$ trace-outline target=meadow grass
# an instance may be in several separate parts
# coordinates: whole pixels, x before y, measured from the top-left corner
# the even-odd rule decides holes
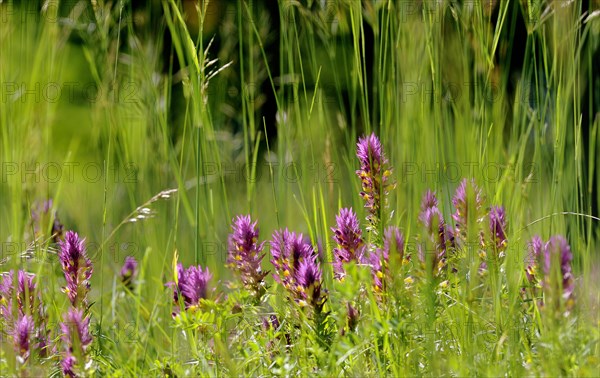
[[[367,376],[597,376],[600,372],[598,219],[592,218],[592,183],[598,183],[598,108],[588,120],[582,117],[582,95],[593,71],[591,53],[600,47],[598,8],[582,9],[581,2],[499,1],[495,25],[481,2],[392,2],[388,1],[277,2],[278,12],[269,13],[260,1],[223,2],[218,28],[208,1],[191,8],[167,0],[148,4],[148,14],[132,8],[129,2],[79,2],[61,7],[50,1],[34,13],[20,3],[0,3],[0,140],[2,164],[0,207],[1,272],[21,268],[38,275],[53,340],[62,351],[59,323],[70,306],[55,244],[49,239],[50,222],[38,233],[32,228],[30,210],[34,203],[53,198],[53,208],[66,228],[85,236],[94,269],[89,296],[92,334],[91,369],[99,376],[264,376],[268,375]],[[451,221],[452,199],[461,178],[473,178],[486,195],[486,206],[504,205],[508,221],[508,247],[503,265],[479,281],[455,278],[444,290],[433,277],[424,276],[412,288],[396,281],[381,299],[372,289],[369,270],[352,264],[343,283],[334,278],[332,230],[340,207],[351,207],[357,212],[366,242],[378,242],[374,233],[368,233],[355,147],[359,137],[373,132],[380,137],[396,183],[380,226],[395,225],[402,229],[411,263],[406,267],[391,267],[398,277],[418,276],[418,246],[426,231],[418,221],[421,199],[429,188],[437,193],[444,218]],[[286,290],[269,275],[267,293],[256,302],[226,266],[228,236],[235,215],[248,213],[260,224],[260,241],[270,240],[272,232],[285,227],[306,234],[322,251],[323,287],[328,290],[327,319],[321,322],[286,299]],[[528,241],[536,234],[547,240],[555,234],[564,234],[572,249],[577,301],[569,315],[556,315],[521,297]],[[210,268],[209,299],[198,312],[184,311],[173,318],[173,291],[164,284],[173,280],[176,261]],[[60,375],[57,355],[19,363],[10,334],[1,333],[0,376]],[[509,68],[511,41],[519,15],[524,13],[527,30],[523,66],[517,79]],[[278,134],[274,137],[261,113],[262,85],[274,93]],[[140,262],[135,286],[127,291],[118,274],[127,254]],[[355,331],[344,332],[349,301],[361,310]],[[162,14],[157,23],[141,28],[137,16]],[[464,249],[465,272],[476,273],[469,247]],[[173,37],[168,60],[161,55],[166,31]],[[275,313],[282,327],[263,328],[263,319]],[[365,45],[366,26],[373,29],[373,50]],[[269,14],[278,16],[279,30],[270,30]],[[268,242],[263,268],[272,272]],[[275,37],[279,56],[265,47]]]

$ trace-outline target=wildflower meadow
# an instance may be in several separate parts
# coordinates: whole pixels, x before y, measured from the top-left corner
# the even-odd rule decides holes
[[[597,170],[600,160],[600,3],[596,1],[507,1],[276,0],[26,1],[0,1],[0,377],[202,377],[206,376],[395,377],[600,376],[600,180]]]

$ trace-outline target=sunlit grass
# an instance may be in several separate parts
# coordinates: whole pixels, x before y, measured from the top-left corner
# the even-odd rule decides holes
[[[350,0],[312,4],[282,0],[274,13],[255,1],[222,2],[219,13],[201,1],[195,18],[177,1],[156,2],[146,9],[160,23],[140,26],[130,2],[80,2],[72,9],[45,6],[40,13],[22,10],[19,4],[0,4],[0,140],[2,164],[0,212],[1,270],[22,269],[38,273],[53,330],[68,308],[60,266],[47,237],[35,243],[35,260],[21,259],[20,253],[31,241],[30,208],[34,202],[51,198],[62,224],[86,237],[94,267],[90,308],[95,339],[92,354],[100,375],[277,375],[551,375],[594,376],[600,367],[598,303],[598,219],[593,219],[588,182],[597,182],[598,118],[582,119],[583,93],[591,78],[591,52],[598,47],[599,21],[578,2],[498,2],[496,23],[492,23],[486,6],[471,2],[418,6],[417,2],[362,2]],[[462,177],[474,178],[487,196],[487,205],[503,205],[507,211],[509,247],[501,276],[485,278],[484,287],[467,291],[462,283],[440,295],[437,287],[424,285],[417,296],[398,284],[386,307],[379,304],[367,286],[371,276],[360,268],[343,284],[334,280],[330,264],[323,265],[333,336],[325,348],[315,334],[313,321],[285,302],[285,290],[268,276],[269,291],[261,304],[253,303],[247,293],[227,287],[233,276],[225,266],[231,219],[237,214],[250,214],[259,221],[261,242],[281,227],[305,233],[332,262],[332,230],[339,207],[352,207],[366,227],[355,148],[359,136],[373,131],[380,137],[397,182],[384,223],[401,227],[414,256],[416,238],[425,233],[418,219],[420,200],[427,189],[436,190],[444,218],[451,219],[453,194]],[[524,315],[520,290],[527,242],[538,233],[546,241],[551,235],[564,234],[573,250],[577,305],[569,317],[549,320],[535,310]],[[212,271],[213,308],[189,317],[172,318],[172,291],[163,285],[172,280],[174,255],[186,266],[199,263]],[[509,68],[512,35],[521,14],[528,14],[525,47],[522,70]],[[126,255],[134,255],[140,263],[139,284],[132,293],[123,288],[117,276]],[[347,301],[360,301],[362,317],[356,332],[342,336]],[[277,109],[276,139],[262,110],[263,88],[272,91]],[[11,339],[3,339],[0,365],[13,375],[17,366]],[[30,360],[30,375],[58,372],[57,359]],[[276,313],[282,325],[280,333],[262,328],[263,313]],[[177,192],[149,204],[151,217],[136,212],[137,208],[169,188]],[[173,37],[168,56],[162,55],[164,32]],[[365,46],[365,27],[373,29],[373,47]],[[267,244],[263,268],[272,271]],[[214,28],[214,17],[220,17],[220,28]],[[589,127],[589,141],[580,135]],[[295,342],[286,346],[286,332]]]

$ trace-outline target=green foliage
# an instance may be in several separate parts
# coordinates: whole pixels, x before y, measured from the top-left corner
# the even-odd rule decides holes
[[[355,1],[278,1],[278,14],[270,13],[265,1],[194,1],[152,1],[141,11],[128,1],[81,1],[74,6],[46,4],[33,12],[22,2],[0,2],[0,244],[0,271],[22,268],[38,275],[54,343],[61,346],[59,324],[70,304],[59,288],[65,286],[48,220],[37,234],[32,227],[30,210],[37,201],[54,198],[53,207],[64,226],[87,237],[88,252],[95,266],[90,296],[93,334],[92,355],[96,376],[381,376],[597,376],[600,369],[598,219],[592,219],[591,185],[598,182],[598,108],[586,120],[582,115],[585,86],[593,86],[591,58],[600,46],[598,9],[581,9],[583,2],[497,2],[494,18],[481,2]],[[389,285],[382,294],[374,291],[369,267],[347,264],[347,276],[341,282],[333,278],[331,230],[339,207],[352,207],[363,221],[368,215],[361,198],[354,147],[359,136],[374,131],[380,136],[396,181],[383,224],[400,226],[407,239],[408,264],[392,266]],[[287,298],[283,288],[268,278],[265,292],[255,296],[243,289],[224,266],[232,216],[247,212],[260,221],[261,241],[283,226],[304,233],[322,246],[324,286],[328,295],[323,310],[314,313]],[[490,265],[486,275],[479,275],[478,232],[466,235],[467,247],[456,249],[445,263],[458,271],[437,277],[416,258],[419,246],[433,251],[418,220],[420,199],[428,188],[437,191],[444,219],[451,219],[451,198],[461,177],[474,178],[487,198],[486,206],[503,204],[509,221],[507,256]],[[540,291],[524,285],[527,241],[537,233],[546,241],[550,235],[565,234],[573,251],[577,302],[568,315],[539,306]],[[174,317],[173,291],[164,284],[173,280],[173,254],[185,265],[200,264],[211,268],[210,294],[195,311],[182,311]],[[0,327],[0,375],[60,375],[58,356],[33,356],[20,368],[12,338]],[[132,290],[119,283],[118,272],[127,254],[139,260],[139,272]],[[262,111],[267,90],[276,104],[276,139]],[[514,38],[525,38],[521,71],[510,68]],[[469,213],[467,230],[488,230],[476,213]],[[526,34],[515,37],[520,16],[525,15]],[[354,327],[348,321],[348,304],[359,313]],[[372,51],[364,42],[369,30],[373,31]],[[473,206],[474,194],[469,190],[466,201]]]

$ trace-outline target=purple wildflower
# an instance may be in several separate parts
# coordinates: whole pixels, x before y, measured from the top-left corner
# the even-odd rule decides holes
[[[341,279],[346,275],[342,264],[352,261],[358,262],[363,252],[364,243],[362,237],[362,232],[359,225],[358,218],[351,208],[342,208],[336,218],[337,228],[332,228],[334,241],[337,243],[337,247],[333,250],[334,260],[333,264],[336,278]]]
[[[560,272],[560,285],[562,288],[562,295],[565,300],[571,300],[574,289],[574,281],[571,269],[571,263],[573,256],[569,245],[566,239],[563,236],[557,235],[550,238],[544,249],[543,260],[543,272],[545,277],[544,282],[545,289],[551,290],[549,287],[552,283],[551,275],[555,261],[560,264],[558,268]]]
[[[78,376],[75,372],[75,365],[76,361],[75,357],[67,353],[64,359],[60,362],[62,372],[64,376],[70,378],[74,378]]]
[[[557,235],[550,238],[548,242],[544,244],[542,240],[539,236],[534,236],[528,245],[528,255],[525,263],[526,267],[525,271],[527,279],[532,285],[539,287],[541,286],[546,296],[555,299],[557,305],[560,302],[556,301],[561,296],[566,302],[568,308],[573,305],[574,279],[571,268],[571,264],[573,256],[567,240],[563,236]]]
[[[272,262],[275,267],[275,276],[276,281],[284,285],[289,291],[293,299],[302,305],[309,304],[318,310],[320,310],[324,301],[324,296],[321,289],[321,272],[318,257],[312,245],[304,239],[303,235],[290,232],[287,229],[282,231],[275,231],[271,243],[271,248]]]
[[[428,189],[423,198],[421,204],[421,211],[419,215],[419,219],[426,229],[429,235],[434,235],[438,230],[438,225],[444,223],[443,217],[438,207],[438,201],[435,193]]]
[[[76,371],[78,367],[85,366],[87,358],[88,350],[92,342],[92,337],[89,330],[90,320],[90,316],[84,316],[83,310],[74,308],[70,308],[64,318],[64,322],[60,323],[60,328],[62,333],[61,337],[65,350],[61,363],[61,367],[65,376],[69,377],[73,377],[77,376]]]
[[[421,211],[422,213],[426,210],[430,208],[437,208],[438,206],[438,200],[435,194],[435,192],[430,191],[432,190],[427,190],[427,191],[422,199],[421,206]]]
[[[259,230],[256,222],[252,222],[251,218],[248,214],[247,216],[238,216],[234,221],[232,228],[233,232],[229,235],[228,242],[228,253],[227,264],[240,274],[242,282],[246,288],[253,290],[257,294],[262,291],[264,278],[269,272],[262,271],[261,262],[265,255],[262,251],[264,246],[264,242],[258,244]]]
[[[19,316],[23,316],[26,311],[25,306],[29,303],[29,309],[30,313],[34,313],[36,299],[40,299],[42,297],[36,298],[36,285],[34,281],[35,275],[31,273],[26,272],[22,270],[19,270],[17,276],[18,274],[18,290],[17,301],[19,312]],[[42,305],[41,304],[38,300],[38,304]]]
[[[447,252],[448,248],[452,248],[455,246],[454,235],[451,228],[446,224],[443,216],[438,207],[438,201],[434,193],[428,190],[422,200],[421,207],[421,211],[418,218],[425,228],[430,241],[434,243],[433,257],[431,264],[434,274],[439,273],[445,266]],[[422,264],[426,264],[425,250],[420,245],[419,250],[419,256]]]
[[[440,211],[436,206],[431,208],[427,208],[424,212],[421,213],[419,218],[424,226],[428,234],[431,238],[435,240],[439,230],[444,228],[445,222],[443,216]]]
[[[78,345],[85,354],[92,341],[92,337],[89,330],[90,320],[90,316],[84,316],[83,310],[72,308],[70,308],[64,319],[64,322],[60,323],[61,333],[62,331],[62,339],[68,349],[72,351],[75,345]]]
[[[296,280],[300,286],[304,288],[308,288],[313,285],[318,284],[321,280],[322,275],[317,261],[315,256],[303,260],[299,266],[296,276]]]
[[[22,363],[26,362],[30,355],[30,341],[34,331],[34,323],[32,317],[29,315],[20,316],[15,325],[13,332],[14,345],[16,353],[17,353]]]
[[[6,317],[11,317],[13,314],[13,307],[12,309],[13,298],[16,298],[17,303],[18,316],[21,317],[25,314],[34,312],[36,301],[35,292],[36,294],[36,286],[34,281],[35,275],[21,270],[18,271],[17,276],[17,288],[16,297],[14,291],[14,271],[11,270],[4,275],[2,281],[0,281],[0,313]],[[29,303],[29,311],[25,306]]]
[[[59,257],[67,284],[64,290],[68,296],[73,306],[76,307],[87,304],[87,294],[90,289],[90,280],[93,270],[92,264],[85,251],[85,239],[80,239],[77,233],[68,230],[65,236],[65,241],[60,242],[60,248]]]
[[[481,222],[482,220],[481,213],[483,209],[484,198],[481,189],[475,184],[474,180],[463,179],[457,189],[452,201],[456,210],[452,217],[456,223],[456,233],[463,241],[466,240],[468,220],[474,214],[476,221]],[[470,196],[474,196],[472,200],[470,200]],[[474,203],[470,202],[474,199]]]
[[[381,293],[384,289],[384,284],[385,270],[387,266],[387,262],[383,255],[383,250],[378,248],[370,254],[368,260],[371,267],[371,271],[373,279],[373,288],[376,293]]]
[[[542,239],[538,236],[534,236],[528,244],[528,252],[526,260],[526,274],[528,281],[532,283],[536,283],[539,281],[538,272],[538,267],[541,255],[544,248]]]
[[[492,236],[493,242],[497,251],[505,251],[507,244],[507,240],[506,236],[507,226],[506,216],[504,208],[500,206],[492,206],[490,210],[489,216],[490,224],[490,231]]]
[[[377,248],[371,252],[367,258],[361,258],[361,262],[367,263],[371,268],[371,273],[373,280],[373,287],[376,293],[382,293],[386,285],[386,278],[390,278],[390,257],[397,263],[394,265],[399,267],[406,263],[404,256],[404,237],[399,229],[393,225],[385,229],[383,241],[383,248]]]
[[[356,171],[362,182],[362,190],[360,194],[365,201],[365,207],[369,210],[369,215],[367,218],[371,224],[371,230],[377,230],[376,226],[381,218],[381,214],[382,208],[386,206],[386,195],[394,188],[395,184],[390,180],[391,172],[388,161],[383,152],[381,143],[378,137],[373,133],[370,135],[359,138],[356,154],[360,163],[360,169]]]
[[[42,301],[41,293],[37,288],[34,274],[19,270],[17,273],[17,289],[15,294],[14,285],[14,271],[10,271],[0,279],[0,319],[4,321],[6,328],[9,332],[15,332],[18,326],[17,322],[27,315],[33,321],[35,333],[35,337],[30,339],[30,342],[34,343],[33,348],[39,351],[42,356],[46,355],[46,348],[49,342],[46,324],[47,319]],[[13,308],[13,300],[16,300],[16,309]],[[18,320],[14,321],[15,316]]]
[[[400,265],[404,264],[405,262],[404,250],[405,242],[404,236],[398,227],[394,226],[388,226],[384,232],[383,245],[383,255],[385,260],[388,261],[390,257],[397,259],[400,263]]]
[[[544,248],[544,244],[541,238],[536,235],[527,243],[527,254],[525,260],[525,270],[526,278],[530,286],[531,294],[534,298],[538,296],[538,290],[541,286],[541,280],[543,279],[539,267],[542,257]],[[521,295],[526,299],[527,288],[522,286],[521,291]],[[539,301],[540,306],[543,306],[543,301]]]
[[[325,301],[325,297],[322,292],[322,274],[316,254],[305,259],[300,263],[297,271],[295,277],[297,284],[296,293],[298,302],[302,305],[308,305],[320,312]]]
[[[11,271],[6,274],[1,276],[0,283],[0,315],[7,323],[12,317],[12,310],[13,288],[13,271]]]
[[[422,200],[421,207],[421,211],[419,215],[419,219],[425,228],[431,240],[436,242],[437,248],[440,252],[445,252],[448,246],[453,246],[454,240],[454,235],[451,230],[446,224],[443,216],[438,206],[438,201],[434,193],[428,190]]]
[[[175,303],[179,303],[179,296],[181,295],[186,309],[195,309],[199,304],[201,299],[207,299],[208,283],[212,277],[207,267],[203,272],[201,265],[188,267],[186,270],[180,262],[177,266],[177,273],[178,281],[176,285],[172,283],[167,284],[172,286],[174,291],[174,299]]]
[[[135,258],[131,256],[127,256],[124,263],[120,273],[121,280],[124,285],[131,290],[133,287],[133,282],[137,274],[137,269],[138,263]]]
[[[34,348],[39,351],[41,356],[45,357],[47,353],[47,347],[49,344],[49,331],[47,328],[47,318],[42,300],[42,296],[35,283],[35,274],[29,273],[19,269],[18,274],[18,290],[17,301],[19,312],[19,316],[24,316],[26,311],[25,307],[28,302],[29,306],[29,314],[34,315],[33,319],[35,326]]]
[[[289,245],[292,234],[287,229],[282,231],[275,231],[272,236],[272,240],[270,241],[271,249],[271,262],[275,269],[274,279],[285,286],[289,286],[289,282],[291,275],[291,268],[289,265]]]
[[[275,273],[274,277],[276,281],[282,284],[287,288],[293,288],[296,277],[296,273],[301,262],[315,254],[313,246],[309,243],[305,241],[302,234],[296,234],[286,229],[282,231],[274,231],[271,243],[271,253],[272,257],[271,262],[275,268]]]

